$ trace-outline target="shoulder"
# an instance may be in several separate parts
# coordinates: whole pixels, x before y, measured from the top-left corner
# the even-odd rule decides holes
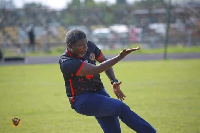
[[[64,53],[60,56],[59,60],[59,64],[61,64],[70,58],[68,57],[67,57],[66,53]]]
[[[89,49],[92,49],[96,51],[96,50],[99,51],[100,51],[100,50],[97,45],[90,41],[89,40],[87,44]]]
[[[98,47],[93,43],[94,42],[88,41],[87,45],[89,46],[87,47],[92,47],[93,48]]]
[[[77,58],[69,57],[64,58],[60,59],[59,64],[60,62],[60,68],[63,73],[76,73],[80,67],[84,62],[81,60]]]
[[[60,64],[66,63],[65,64],[67,63],[78,62],[76,61],[80,62],[80,59],[67,56],[67,55],[65,52],[64,54],[60,56],[59,61]]]

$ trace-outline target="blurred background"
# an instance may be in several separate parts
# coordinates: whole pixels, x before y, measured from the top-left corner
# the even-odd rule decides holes
[[[48,0],[0,0],[0,58],[11,56],[24,56],[28,53],[47,53],[52,49],[62,49],[64,52],[65,44],[65,35],[68,30],[76,28],[83,30],[87,35],[88,39],[94,42],[99,48],[109,50],[122,48],[134,45],[139,45],[147,49],[153,49],[164,48],[167,44],[171,46],[191,47],[196,46],[200,46],[200,0],[64,0],[58,0],[54,1]]]
[[[65,89],[63,80],[58,63],[59,56],[64,52],[66,47],[65,40],[66,31],[76,28],[83,30],[87,35],[88,39],[92,41],[100,48],[108,59],[113,57],[117,54],[124,48],[140,46],[142,49],[126,57],[122,63],[118,63],[114,68],[117,78],[123,82],[122,87],[123,91],[127,97],[124,102],[137,113],[154,126],[158,132],[165,133],[200,133],[200,83],[200,8],[200,0],[0,0],[0,119],[0,133],[62,133],[67,131],[69,133],[94,133],[103,133],[100,127],[93,117],[87,117],[79,115],[72,110],[65,93]],[[101,78],[107,90],[111,97],[116,98],[114,94],[109,80],[105,74],[101,72]],[[11,119],[15,117],[21,118],[21,125],[18,129],[11,126]],[[132,133],[133,131],[120,121],[123,133]],[[162,61],[163,57],[169,60]]]

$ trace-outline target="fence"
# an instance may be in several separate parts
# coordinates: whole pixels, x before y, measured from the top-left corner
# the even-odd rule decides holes
[[[163,47],[164,43],[166,27],[166,13],[167,11],[166,4],[156,7],[137,7],[136,9],[132,6],[117,6],[121,8],[105,6],[96,9],[88,8],[70,8],[57,11],[46,8],[33,8],[11,9],[1,9],[0,16],[0,48],[4,51],[10,49],[17,49],[18,52],[22,54],[30,50],[30,42],[29,35],[30,27],[34,27],[35,50],[40,51],[47,51],[51,47],[64,46],[65,44],[64,38],[67,31],[71,29],[78,28],[84,31],[87,35],[88,39],[96,43],[99,47],[107,49],[112,49],[138,43],[145,45],[148,48],[156,48]],[[189,47],[195,45],[200,45],[200,5],[182,4],[184,5],[172,5],[169,35],[169,45],[175,45],[180,44]]]

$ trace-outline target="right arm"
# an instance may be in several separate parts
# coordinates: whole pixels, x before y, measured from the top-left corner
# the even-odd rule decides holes
[[[98,65],[97,66],[89,63],[85,63],[83,67],[78,75],[78,76],[82,76],[96,74],[100,73],[107,70],[108,69],[114,65],[126,56],[132,52],[140,49],[138,46],[137,48],[127,49],[123,49],[125,50],[121,51],[119,55],[111,59],[109,59],[103,62]]]

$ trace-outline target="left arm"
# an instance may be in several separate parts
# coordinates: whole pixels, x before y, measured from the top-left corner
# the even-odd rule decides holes
[[[124,101],[125,96],[121,90],[120,88],[120,84],[123,82],[115,82],[111,85],[113,85],[113,90],[118,99],[122,101],[123,99]],[[111,81],[116,79],[115,76],[113,68],[112,67],[108,69],[105,71],[105,72],[108,77]],[[102,53],[102,56],[96,60],[99,61],[97,62],[101,63],[107,60],[107,59]]]
[[[105,71],[106,74],[110,80],[114,80],[115,79],[115,75],[112,67],[110,68]],[[102,53],[101,59],[100,57],[97,61],[100,63],[101,63],[107,60],[107,59]]]

